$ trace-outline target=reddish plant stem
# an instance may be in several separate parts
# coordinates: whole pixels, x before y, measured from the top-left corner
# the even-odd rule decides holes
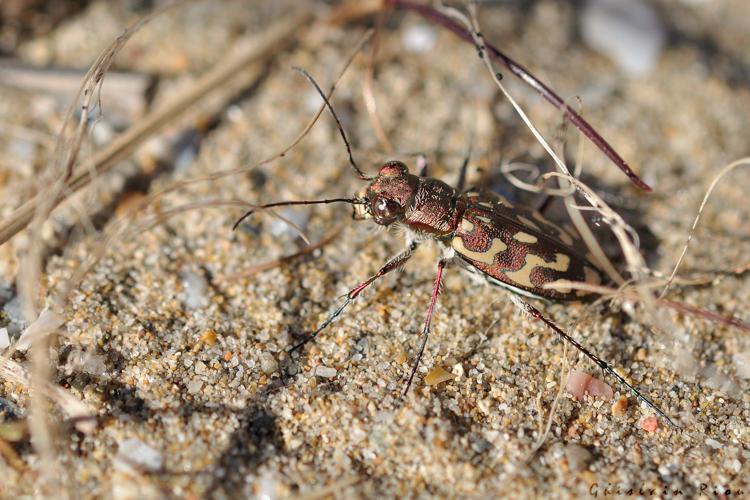
[[[566,102],[548,86],[532,74],[523,66],[487,42],[486,47],[491,58],[501,63],[512,73],[536,91],[549,102],[564,113],[565,117],[577,128],[621,170],[626,174],[633,184],[646,191],[652,191],[651,187],[647,184],[632,170],[628,164],[600,134],[580,115],[565,103]],[[446,16],[429,5],[409,0],[386,0],[386,4],[413,11],[430,21],[446,28],[463,40],[473,44],[474,41],[470,33],[453,20]]]
[[[750,324],[738,318],[731,316],[726,316],[719,313],[700,308],[681,302],[674,301],[666,299],[659,299],[658,303],[686,314],[702,318],[707,320],[724,324],[750,333]]]

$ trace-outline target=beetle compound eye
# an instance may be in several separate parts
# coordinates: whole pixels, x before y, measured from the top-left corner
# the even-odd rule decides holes
[[[377,197],[372,204],[372,210],[375,220],[380,224],[388,224],[395,221],[399,216],[402,210],[400,205],[396,201],[382,197]]]

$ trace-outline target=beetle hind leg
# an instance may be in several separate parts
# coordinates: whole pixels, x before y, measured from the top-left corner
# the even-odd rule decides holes
[[[549,319],[544,316],[540,311],[530,304],[516,295],[511,295],[511,298],[515,305],[532,317],[543,322],[559,336],[569,343],[591,360],[607,374],[613,377],[621,384],[628,388],[638,399],[642,401],[670,424],[674,427],[678,427],[665,412],[628,382],[611,367],[608,363],[579,343]]]
[[[419,365],[426,346],[430,331],[431,323],[434,310],[440,290],[443,271],[449,260],[443,258],[438,263],[437,273],[429,307],[422,332],[420,346],[403,394],[404,396],[408,393]]]

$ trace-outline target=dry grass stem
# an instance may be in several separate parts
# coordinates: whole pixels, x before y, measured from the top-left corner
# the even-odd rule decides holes
[[[750,165],[750,157],[746,157],[734,161],[725,166],[713,179],[703,199],[695,217],[684,246],[664,288],[659,297],[664,298],[675,278],[679,268],[686,254],[691,241],[709,198],[716,187],[723,177],[735,169],[741,166],[746,166]]]
[[[92,171],[99,175],[108,171],[161,128],[175,119],[213,90],[226,84],[227,80],[248,66],[253,65],[259,66],[284,48],[292,41],[304,24],[310,20],[312,14],[306,9],[284,18],[258,36],[252,44],[239,53],[224,59],[175,99],[144,117],[102,150],[93,154],[91,158],[85,161],[67,184],[72,193],[86,186],[93,180]],[[2,244],[28,225],[44,196],[33,199],[16,209],[10,217],[0,225],[0,244]],[[53,198],[49,198],[51,207],[57,206],[65,198],[59,194]]]

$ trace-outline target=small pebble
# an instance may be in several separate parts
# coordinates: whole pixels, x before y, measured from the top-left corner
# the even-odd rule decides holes
[[[0,328],[0,349],[4,349],[10,346],[10,341],[7,328]]]
[[[284,218],[274,217],[270,217],[269,233],[275,236],[280,237],[284,236],[289,237],[294,237],[299,235],[298,230],[290,224],[296,225],[299,229],[304,229],[308,221],[308,217],[304,212],[286,209],[288,210],[279,210],[277,214]],[[313,109],[317,109],[316,105]]]
[[[566,388],[576,399],[581,400],[584,396],[587,393],[593,396],[600,396],[607,400],[611,398],[614,394],[612,388],[604,382],[593,377],[589,374],[585,372],[577,370],[572,370],[566,382]]]
[[[181,273],[181,278],[184,289],[183,298],[183,303],[188,310],[193,310],[208,306],[209,300],[207,294],[208,284],[203,276],[197,273],[189,271]]]
[[[337,373],[337,369],[328,367],[321,365],[316,366],[314,371],[314,375],[323,378],[334,378]]]
[[[187,384],[187,390],[189,394],[196,394],[200,392],[203,387],[203,382],[200,380],[193,380]]]
[[[658,418],[655,416],[650,416],[643,419],[641,423],[641,428],[647,432],[651,433],[655,432],[658,427]]]
[[[738,377],[745,380],[750,379],[750,351],[745,351],[743,352],[739,352],[734,354],[732,358],[735,368]]]
[[[428,52],[434,48],[437,38],[436,30],[431,26],[424,24],[419,24],[410,26],[403,30],[401,39],[404,47],[408,52],[419,54]]]
[[[642,0],[630,0],[626,2],[619,0],[589,0],[581,14],[581,32],[584,40],[589,46],[612,59],[623,73],[636,77],[644,77],[651,73],[657,64],[665,43],[666,33],[662,22],[657,13],[649,3]]]
[[[590,451],[582,446],[574,443],[566,446],[565,449],[565,456],[568,462],[571,472],[579,472],[585,469],[592,459],[593,457]]]
[[[217,337],[216,332],[211,329],[207,329],[203,334],[200,339],[203,343],[209,346],[213,346],[216,342],[217,341]]]
[[[120,443],[115,461],[115,467],[120,470],[129,470],[134,467],[140,470],[152,472],[156,472],[162,469],[163,463],[163,459],[160,453],[150,446],[138,439],[129,439]]]
[[[722,448],[722,444],[716,440],[711,438],[706,438],[705,443],[709,446],[714,449],[718,449]]]
[[[424,379],[425,383],[429,386],[433,386],[452,379],[456,377],[455,375],[438,366],[434,368],[428,372]]]
[[[270,375],[274,373],[278,370],[278,363],[272,354],[268,352],[263,352],[260,356],[260,367],[264,374]]]
[[[611,410],[612,414],[617,417],[621,417],[625,415],[628,405],[628,400],[626,396],[622,396],[612,405]]]

